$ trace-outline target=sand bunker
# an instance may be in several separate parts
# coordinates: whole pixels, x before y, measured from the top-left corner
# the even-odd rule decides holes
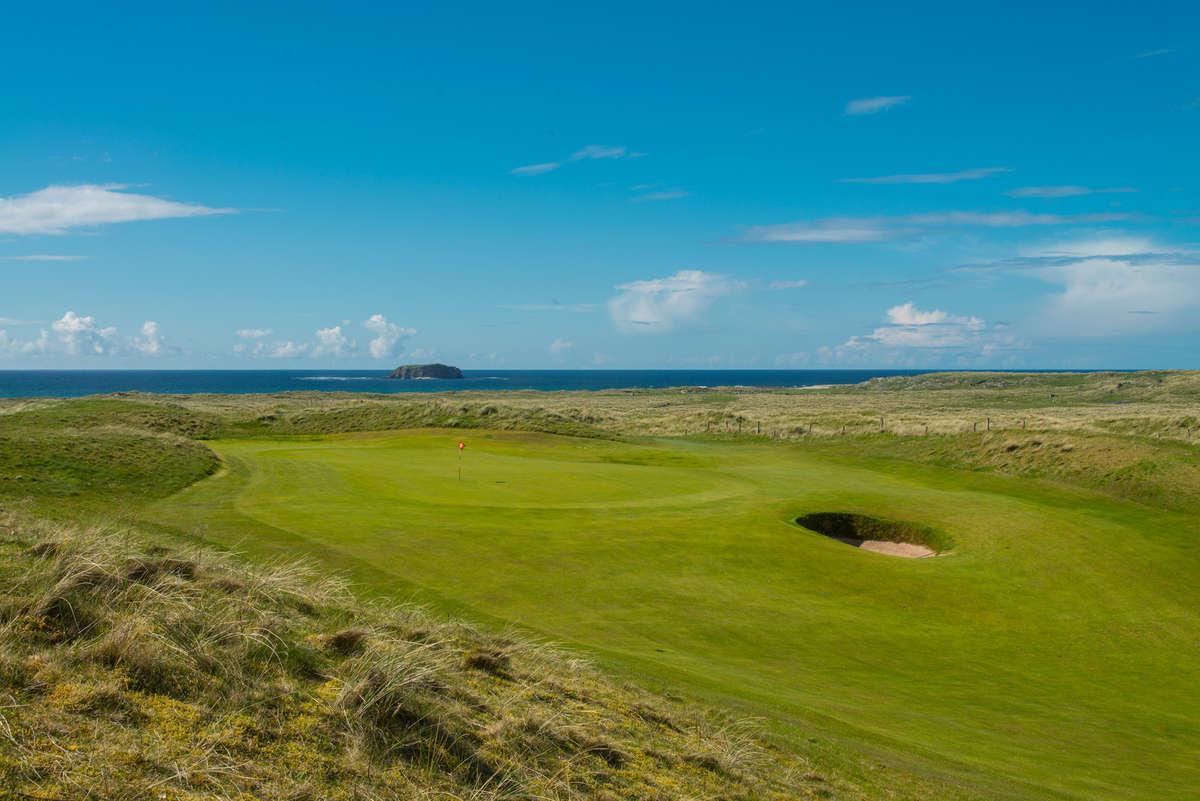
[[[850,538],[836,538],[845,543],[866,550],[904,558],[922,558],[935,555],[937,553],[926,546],[910,543],[894,542],[879,540],[861,540]]]
[[[905,558],[921,558],[937,555],[937,536],[930,530],[912,524],[875,518],[860,514],[835,512],[821,512],[801,516],[794,521],[802,527],[860,549]]]

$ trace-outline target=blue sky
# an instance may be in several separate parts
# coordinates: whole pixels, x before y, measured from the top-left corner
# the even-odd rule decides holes
[[[7,8],[0,38],[0,233],[0,368],[362,367],[435,359],[469,368],[1200,367],[1200,40],[1200,13],[1194,3],[1029,4],[974,10],[970,4],[677,4],[388,6],[368,3],[92,4]]]

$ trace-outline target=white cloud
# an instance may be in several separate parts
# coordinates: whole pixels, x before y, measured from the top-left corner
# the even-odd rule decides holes
[[[980,317],[953,314],[939,309],[923,310],[908,302],[886,310],[886,323],[867,334],[853,336],[835,348],[822,348],[821,355],[825,361],[856,363],[873,362],[895,364],[914,364],[924,362],[943,362],[950,357],[961,363],[971,363],[989,359],[1001,354],[1025,349],[1028,345],[1001,325],[990,325]]]
[[[834,243],[861,243],[885,240],[895,235],[879,218],[826,218],[815,221],[753,226],[746,230],[745,239],[749,241],[768,242]]]
[[[1054,185],[1050,186],[1031,186],[1017,188],[1004,193],[1008,196],[1018,198],[1058,198],[1091,195],[1096,194],[1113,194],[1136,193],[1138,189],[1131,187],[1119,187],[1097,188],[1075,185]]]
[[[312,345],[308,343],[299,343],[289,340],[287,341],[273,343],[255,355],[263,355],[269,358],[296,358],[306,355],[312,351]]]
[[[1044,246],[1031,252],[1024,265],[1039,279],[1060,287],[1061,291],[1050,298],[1033,324],[1040,329],[1063,336],[1078,337],[1110,337],[1123,334],[1176,329],[1196,330],[1200,321],[1200,256],[1190,251],[1165,247],[1145,238],[1102,238],[1083,240]]]
[[[613,322],[621,332],[654,333],[669,331],[695,322],[704,315],[718,298],[743,290],[745,284],[722,276],[697,270],[682,270],[669,277],[637,281],[618,285],[619,294],[609,300],[608,306]]]
[[[1134,56],[1135,59],[1141,59],[1152,58],[1167,55],[1175,52],[1175,48],[1164,47],[1142,52]]]
[[[1156,252],[1156,246],[1151,239],[1145,237],[1102,236],[1056,243],[1045,243],[1029,248],[1022,249],[1021,256],[1033,258],[1081,258],[1111,256],[1129,256]]]
[[[574,161],[583,160],[616,159],[631,157],[636,157],[628,153],[627,148],[620,146],[588,145],[577,151],[570,156],[570,160]]]
[[[983,179],[998,174],[1010,172],[1010,168],[1002,167],[989,167],[942,173],[900,174],[872,177],[843,179],[842,183],[877,184],[949,184],[962,181]]]
[[[851,116],[877,113],[905,103],[912,98],[908,95],[900,96],[880,96],[853,100],[847,103],[844,113]]]
[[[0,257],[0,261],[35,262],[69,262],[82,260],[86,257],[74,255],[42,254],[27,254],[29,255],[10,256]]]
[[[914,214],[897,217],[903,224],[924,225],[971,225],[989,227],[1015,227],[1045,225],[1081,224],[1125,221],[1133,219],[1134,215],[1127,213],[1100,213],[1067,215],[1040,213],[1032,213],[1024,211],[994,212],[951,211],[923,214]]]
[[[1041,299],[1021,327],[1031,333],[1069,338],[1107,338],[1158,331],[1194,331],[1200,328],[1200,252],[1164,245],[1146,237],[1101,233],[1091,237],[1057,242],[1044,242],[1021,249],[1017,258],[996,262],[980,269],[991,272],[1010,272],[1032,277],[1056,287],[1058,291]]]
[[[901,305],[890,308],[887,312],[887,319],[890,324],[901,326],[914,326],[933,325],[946,322],[950,319],[950,315],[940,310],[925,311],[919,310],[911,301]]]
[[[903,329],[915,329],[932,333],[936,327],[949,326],[957,326],[970,331],[977,331],[984,328],[984,321],[976,317],[962,317],[937,309],[922,311],[911,301],[888,309],[888,323]]]
[[[357,349],[357,344],[351,340],[342,330],[341,325],[316,330],[315,334],[317,342],[311,349],[313,357],[329,356],[334,357],[345,357]]]
[[[144,322],[135,336],[120,337],[116,326],[101,326],[92,315],[82,315],[70,310],[51,323],[49,329],[40,330],[38,338],[30,340],[14,338],[0,330],[0,356],[30,356],[53,355],[91,357],[129,356],[134,355],[157,356],[167,352],[167,344],[156,321],[148,320]],[[34,325],[34,321],[0,319],[0,324],[17,325]]]
[[[17,234],[61,234],[73,228],[136,221],[233,213],[236,209],[207,207],[202,205],[178,202],[152,196],[123,191],[127,187],[119,184],[97,185],[86,184],[69,186],[55,185],[24,195],[0,199],[0,233]]]
[[[689,197],[690,193],[686,191],[674,189],[676,190],[664,190],[648,192],[634,196],[632,202],[644,202],[667,201]]]
[[[315,330],[313,342],[289,340],[265,341],[272,332],[269,328],[240,328],[235,334],[245,342],[234,344],[233,353],[254,357],[286,359],[303,357],[320,358],[346,358],[359,352],[358,341],[345,330],[351,322],[344,320],[339,324]],[[363,326],[376,336],[368,342],[368,351],[372,358],[380,359],[395,356],[404,340],[416,333],[414,329],[401,327],[390,322],[381,314],[375,314],[363,322]]]
[[[567,161],[572,162],[592,160],[635,159],[647,155],[642,152],[630,151],[624,146],[593,145],[586,146],[569,155]],[[528,164],[511,169],[509,174],[521,176],[530,176],[544,174],[561,168],[564,164],[559,161],[549,161],[540,163]],[[674,198],[662,197],[645,197],[644,200],[665,200]]]
[[[1123,333],[1175,327],[1181,323],[1194,330],[1200,310],[1200,262],[1182,263],[1167,261],[1147,262],[1113,258],[1092,258],[1046,267],[1036,273],[1042,280],[1062,286],[1062,291],[1050,300],[1044,327],[1062,335],[1089,337],[1109,337]]]
[[[560,357],[569,352],[575,346],[572,341],[561,338],[557,338],[548,346],[548,350],[553,356]]]
[[[51,347],[48,333],[45,329],[41,330],[38,338],[34,340],[23,340],[10,337],[6,330],[0,329],[0,356],[10,357],[35,356],[46,353]]]
[[[81,316],[72,311],[67,311],[62,318],[53,322],[50,326],[57,335],[64,350],[68,355],[101,355],[112,352],[117,331],[115,327],[103,327],[97,326],[94,318],[90,316]]]
[[[802,279],[797,280],[777,280],[769,282],[768,288],[772,290],[782,290],[803,288],[807,286],[808,282]]]
[[[135,337],[131,339],[130,343],[134,350],[145,355],[155,356],[161,354],[165,348],[165,342],[159,331],[158,322],[146,320],[143,324],[140,331],[140,337]]]
[[[396,324],[388,322],[384,315],[376,313],[363,322],[363,326],[376,335],[369,343],[368,348],[372,358],[382,359],[394,356],[402,342],[417,333],[415,329],[402,327]]]
[[[501,305],[497,308],[518,311],[536,312],[541,311],[553,311],[579,313],[590,312],[599,308],[599,304],[587,303],[564,304],[556,302],[548,304],[527,304]]]
[[[920,232],[922,228],[956,226],[999,227],[1014,227],[1083,224],[1125,221],[1134,219],[1134,215],[1126,213],[1100,213],[1067,215],[1018,211],[999,212],[951,211],[888,216],[834,217],[780,224],[752,226],[747,228],[743,238],[748,241],[767,242],[832,243],[859,243],[880,241]]]
[[[521,166],[510,170],[510,174],[517,175],[537,175],[542,174],[556,170],[562,165],[558,162],[546,162]]]

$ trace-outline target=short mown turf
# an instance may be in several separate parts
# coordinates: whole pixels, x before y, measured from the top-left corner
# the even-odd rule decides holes
[[[485,619],[508,621],[593,651],[608,664],[760,714],[793,738],[820,732],[895,761],[923,775],[969,783],[988,797],[1026,799],[1190,799],[1195,791],[1200,581],[1200,524],[1195,517],[1036,482],[850,456],[833,444],[807,446],[678,440],[629,443],[534,434],[429,430],[291,440],[221,440],[209,443],[225,462],[223,471],[152,507],[147,519],[251,552],[312,556],[379,594],[429,601]],[[852,512],[929,527],[953,544],[947,554],[915,561],[862,551],[797,527],[795,517],[817,511]],[[459,438],[467,442],[459,478]]]

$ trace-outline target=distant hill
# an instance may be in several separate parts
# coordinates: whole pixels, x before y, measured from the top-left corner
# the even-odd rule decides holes
[[[418,365],[404,365],[396,368],[389,377],[395,379],[417,379],[426,378],[449,379],[460,379],[464,377],[462,371],[456,367],[438,363]]]

